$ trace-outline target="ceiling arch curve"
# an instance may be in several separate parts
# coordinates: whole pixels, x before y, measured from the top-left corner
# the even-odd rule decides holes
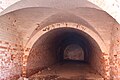
[[[52,15],[44,20],[39,24],[38,23],[38,27],[34,30],[32,35],[31,35],[32,37],[35,33],[36,35],[36,31],[37,32],[44,27],[45,27],[52,24],[58,23],[62,23],[69,22],[78,23],[87,27],[94,31],[98,36],[99,34],[99,38],[100,37],[99,33],[95,30],[93,26],[92,26],[86,21],[80,17],[77,16],[71,13],[66,12],[62,13],[64,12],[60,13],[62,12],[58,13]]]
[[[120,2],[117,0],[110,0],[112,1],[106,0],[98,0],[100,1],[96,0],[70,0],[72,1],[66,0],[56,0],[58,1],[54,0],[38,0],[40,1],[36,0],[32,1],[34,0],[12,0],[10,1],[4,0],[0,2],[0,11],[1,11],[0,15],[2,15],[10,12],[13,11],[24,8],[33,7],[50,7],[59,9],[63,9],[68,10],[73,8],[73,9],[77,7],[87,7],[94,8],[106,11],[109,15],[110,15],[115,19],[116,19],[117,22],[120,23],[120,14],[119,16],[120,12]]]
[[[20,34],[22,36],[23,42],[25,45],[26,43],[30,38],[31,37],[33,32],[34,32],[34,29],[36,32],[37,27],[40,26],[40,28],[45,27],[45,26],[61,22],[72,22],[82,24],[90,28],[95,32],[99,34],[101,37],[103,34],[101,32],[101,29],[103,29],[102,31],[107,31],[111,32],[111,30],[112,26],[117,22],[114,19],[105,12],[94,8],[83,8],[83,7],[75,9],[69,9],[72,11],[67,11],[53,8],[39,7],[35,7],[33,8],[27,8],[21,9],[8,13],[8,15],[12,16],[10,17],[14,17],[15,21],[15,23],[13,20],[14,26],[15,27],[16,25],[17,30]],[[106,39],[107,38],[103,36],[102,39]],[[106,37],[109,38],[110,38],[111,35],[110,35],[108,36]],[[104,20],[103,18],[104,16]]]
[[[108,51],[106,48],[106,46],[104,42],[98,35],[98,34],[95,33],[95,32],[88,28],[82,25],[74,23],[57,23],[55,24],[54,24],[47,26],[38,32],[29,40],[25,46],[26,48],[30,48],[31,49],[33,45],[37,40],[40,36],[49,31],[55,29],[64,27],[68,27],[77,29],[87,33],[95,39],[100,46],[100,47],[102,51],[103,52],[107,53]],[[26,53],[25,52],[25,54],[26,54]]]

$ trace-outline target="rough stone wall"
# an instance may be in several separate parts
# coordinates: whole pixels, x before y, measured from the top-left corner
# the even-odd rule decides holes
[[[23,50],[22,49],[22,43],[21,45],[19,34],[18,34],[16,29],[14,25],[14,22],[16,22],[14,18],[13,19],[12,15],[4,15],[6,16],[2,16],[0,19],[0,80],[14,80],[18,78],[21,74],[22,57]]]

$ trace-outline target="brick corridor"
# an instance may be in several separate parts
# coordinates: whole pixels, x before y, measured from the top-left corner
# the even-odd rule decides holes
[[[118,12],[119,5],[118,0],[110,0],[108,3],[108,0],[10,0],[10,1],[6,0],[0,0],[0,6],[3,12],[0,15],[0,80],[16,80],[20,78],[22,80],[28,80],[27,78],[32,79],[36,74],[35,80],[40,80],[36,78],[48,79],[53,78],[62,79],[60,80],[67,79],[72,79],[77,80],[85,78],[90,78],[101,79],[101,75],[105,80],[120,80],[120,25],[118,19],[120,19],[120,15],[116,15],[120,12],[120,9]],[[56,64],[64,61],[64,59],[78,60],[87,62],[90,65],[84,64],[74,63]],[[18,2],[8,7],[9,1],[11,5],[12,3],[11,1],[15,1]],[[6,9],[4,7],[7,1]],[[50,68],[47,68],[52,65],[55,65]],[[42,73],[38,72],[42,70]],[[91,66],[92,68],[88,67]],[[97,71],[98,73],[94,72]]]

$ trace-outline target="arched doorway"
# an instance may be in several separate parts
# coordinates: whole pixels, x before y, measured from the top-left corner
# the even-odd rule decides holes
[[[64,53],[63,51],[64,55],[64,59],[67,60],[73,60],[84,61],[84,55],[85,53],[82,47],[76,43],[71,43],[73,44],[66,45],[64,49]]]

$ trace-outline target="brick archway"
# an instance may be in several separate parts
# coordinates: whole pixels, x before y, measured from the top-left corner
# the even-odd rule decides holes
[[[77,29],[82,31],[88,34],[89,35],[96,41],[100,48],[102,52],[102,55],[106,55],[105,56],[106,59],[105,64],[108,64],[109,63],[108,56],[109,58],[108,49],[107,51],[104,41],[99,37],[101,36],[97,36],[99,35],[95,33],[95,32],[84,26],[76,23],[57,23],[47,26],[46,27],[42,29],[33,36],[28,42],[25,47],[25,49],[23,57],[23,67],[22,68],[23,76],[26,76],[26,71],[27,61],[30,51],[32,48],[32,47],[34,44],[38,39],[40,37],[44,34],[51,30],[59,28],[65,28],[65,27]],[[109,72],[106,76],[106,79],[109,75]],[[106,70],[107,72],[108,68],[107,66],[105,70]]]

